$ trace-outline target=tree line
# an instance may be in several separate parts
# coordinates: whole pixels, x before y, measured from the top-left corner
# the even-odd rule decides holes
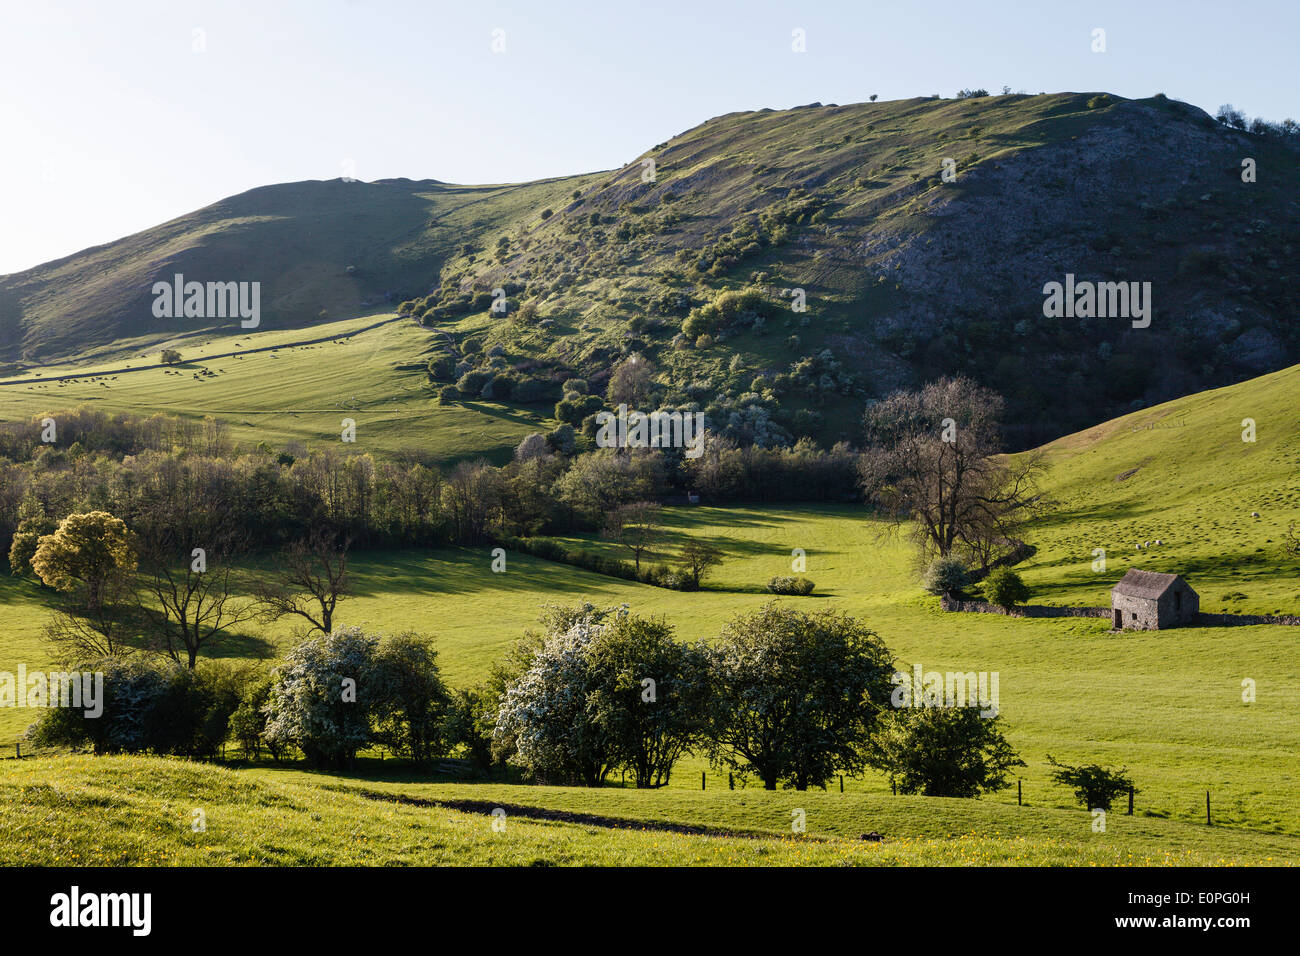
[[[867,407],[864,416],[862,450],[841,443],[826,451],[805,438],[788,447],[745,446],[707,432],[701,456],[687,459],[678,448],[581,449],[571,427],[525,437],[509,463],[498,467],[482,459],[461,462],[446,470],[412,455],[388,461],[344,447],[236,449],[224,423],[208,418],[200,422],[157,415],[142,419],[85,409],[0,427],[0,553],[11,554],[20,535],[27,547],[72,512],[105,511],[125,521],[136,532],[185,554],[197,547],[238,555],[280,549],[326,531],[360,548],[475,544],[601,529],[627,547],[639,580],[655,503],[697,495],[711,501],[864,501],[877,512],[910,524],[919,547],[933,556],[956,556],[981,569],[1018,547],[1017,529],[1043,505],[1034,485],[1041,463],[1035,455],[1001,457],[1001,398],[967,379],[943,379],[914,392],[902,391]],[[10,569],[27,573],[21,560]]]
[[[713,642],[682,643],[663,619],[634,613],[627,607],[547,606],[542,615],[543,630],[525,634],[478,686],[457,690],[443,682],[431,640],[411,632],[381,638],[350,626],[302,638],[275,666],[207,661],[194,670],[166,660],[127,653],[83,662],[80,668],[104,673],[104,712],[94,719],[74,708],[50,709],[27,733],[37,745],[88,748],[96,753],[149,752],[211,758],[231,739],[253,758],[265,751],[276,761],[299,756],[312,766],[346,770],[366,748],[383,747],[423,768],[455,753],[488,777],[511,770],[532,782],[599,786],[621,770],[640,788],[663,787],[684,753],[706,754],[712,766],[771,789],[825,787],[836,773],[886,772],[900,792],[969,798],[1006,787],[1020,760],[1005,739],[1000,716],[982,717],[976,707],[894,708],[894,658],[877,634],[853,617],[831,610],[808,614],[776,601],[730,620]]]

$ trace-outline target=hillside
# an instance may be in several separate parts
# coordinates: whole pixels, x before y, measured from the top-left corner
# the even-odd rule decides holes
[[[0,280],[0,360],[35,363],[120,357],[199,330],[150,315],[150,284],[180,271],[189,278],[262,279],[264,333],[401,306],[429,329],[410,361],[434,361],[443,384],[477,368],[498,379],[496,401],[519,376],[541,382],[525,400],[547,407],[569,376],[602,387],[615,363],[636,352],[658,368],[656,402],[701,407],[712,425],[742,440],[853,439],[863,401],[941,374],[965,372],[1007,395],[1015,447],[1027,447],[1136,408],[1277,369],[1300,359],[1295,241],[1300,235],[1300,207],[1288,185],[1300,171],[1300,155],[1264,139],[1223,127],[1195,108],[1161,97],[1132,101],[1105,95],[1065,94],[900,101],[728,114],[673,137],[614,172],[516,186],[460,187],[428,181],[302,183],[258,189],[121,241]],[[1151,327],[1136,330],[1123,318],[1046,319],[1042,287],[1068,274],[1082,280],[1151,282]],[[713,313],[706,307],[726,290],[751,290]],[[497,288],[509,294],[507,317],[488,311]],[[1258,182],[1242,183],[1242,158],[1257,160]],[[795,289],[806,295],[807,312],[792,312]],[[941,178],[944,159],[954,160],[955,181]]]
[[[667,533],[646,560],[670,560],[690,538],[722,548],[724,561],[701,592],[668,591],[512,552],[506,574],[490,574],[488,546],[356,552],[350,565],[356,595],[342,602],[337,620],[383,633],[415,630],[432,635],[447,682],[465,688],[481,681],[548,603],[619,605],[666,617],[681,640],[714,639],[727,621],[770,600],[761,584],[791,570],[791,549],[803,547],[816,591],[800,606],[841,608],[876,629],[903,667],[999,671],[1009,738],[1029,764],[1021,773],[1026,801],[1040,808],[1069,809],[1070,793],[1049,781],[1046,755],[1127,766],[1141,790],[1137,814],[1195,824],[1204,820],[1204,792],[1212,790],[1216,828],[1300,835],[1300,777],[1295,772],[1300,681],[1296,628],[1270,625],[1114,634],[1098,619],[1020,619],[984,614],[945,614],[921,587],[908,543],[854,504],[839,506],[674,507],[665,509]],[[1046,447],[1048,469],[1041,484],[1051,506],[1024,534],[1038,552],[1019,567],[1037,603],[1097,606],[1129,567],[1183,573],[1208,612],[1300,613],[1300,559],[1282,554],[1282,538],[1291,521],[1300,522],[1300,413],[1294,405],[1300,366],[1221,389],[1199,393],[1062,438]],[[49,659],[41,636],[50,604],[34,583],[5,575],[0,580],[6,628],[0,639],[0,671]],[[293,640],[291,624],[280,621],[230,646],[232,657],[275,656]],[[379,418],[357,418],[377,444],[410,442],[410,410]],[[285,351],[259,374],[297,376],[274,362],[321,365],[327,348],[353,349],[364,337],[347,344]],[[0,730],[8,748],[34,717],[29,710],[3,709]],[[705,761],[691,757],[673,776],[671,791],[696,790]],[[845,783],[849,794],[889,794],[888,781],[874,773]],[[257,418],[275,428],[325,428],[330,414],[299,422],[277,420],[269,408]],[[990,813],[993,805],[1015,811],[1015,788],[986,798],[971,812]],[[570,538],[574,546],[612,550],[617,546],[594,535]],[[1257,442],[1241,442],[1242,419],[1257,423]],[[1259,699],[1242,701],[1242,680],[1255,681]],[[1093,569],[1097,547],[1108,553],[1104,570]],[[464,426],[446,419],[446,442]],[[1165,544],[1139,551],[1136,544],[1157,538]],[[199,389],[227,386],[221,375]],[[712,773],[708,792],[727,782]]]
[[[1199,829],[1177,822],[1117,816],[1108,834],[1090,834],[1083,813],[987,806],[977,801],[853,796],[827,793],[593,791],[527,786],[421,785],[269,770],[235,770],[158,758],[70,758],[0,762],[0,822],[5,833],[24,834],[23,840],[0,840],[0,862],[7,866],[456,865],[898,866],[903,865],[1265,865],[1294,861],[1296,838]],[[796,837],[789,832],[790,807],[806,807],[808,832]],[[887,836],[881,843],[856,839],[862,829],[878,829]],[[504,810],[504,828],[493,830],[493,809]],[[203,810],[203,829],[194,830],[195,807]]]
[[[378,311],[401,295],[425,289],[466,234],[501,228],[573,189],[568,180],[501,186],[456,186],[435,181],[385,180],[370,183],[340,179],[259,187],[132,236],[0,279],[0,363],[43,364],[52,360],[118,357],[162,341],[239,327],[223,320],[155,318],[152,310],[154,281],[171,281],[175,272],[195,281],[260,281],[262,331],[278,331]]]

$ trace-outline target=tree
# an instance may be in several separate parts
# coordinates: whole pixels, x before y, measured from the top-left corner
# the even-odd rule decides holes
[[[53,646],[53,656],[59,661],[69,663],[106,657],[128,657],[133,649],[125,642],[133,635],[139,633],[141,622],[135,608],[137,601],[135,579],[125,575],[113,575],[104,582],[97,602],[90,606],[75,592],[60,592],[54,599],[54,608],[42,631],[43,638]]]
[[[11,541],[8,557],[11,574],[21,576],[34,573],[31,562],[36,553],[41,537],[52,534],[57,530],[57,524],[49,518],[41,516],[21,519]]]
[[[1216,120],[1234,129],[1245,129],[1246,125],[1246,119],[1245,115],[1242,111],[1238,110],[1230,104],[1221,105],[1216,113]]]
[[[495,736],[511,741],[514,751],[512,759],[536,777],[546,780],[575,780],[584,786],[599,786],[616,764],[616,749],[605,727],[592,721],[587,712],[587,697],[595,688],[586,653],[587,645],[598,634],[603,611],[575,618],[564,631],[555,630],[547,636],[525,670],[507,686],[498,711]]]
[[[706,728],[710,694],[709,655],[704,648],[675,642],[671,627],[662,620],[623,615],[601,628],[584,650],[592,684],[587,696],[587,714],[599,733],[609,742],[615,763],[631,771],[638,788],[655,788],[667,785],[674,765],[688,747],[700,740]]]
[[[278,559],[279,570],[268,583],[259,588],[258,595],[266,616],[273,620],[292,615],[304,618],[314,630],[327,634],[333,630],[333,618],[338,602],[348,596],[350,585],[347,569],[347,552],[352,540],[347,537],[341,539],[329,529],[317,528],[285,550]]]
[[[1096,809],[1109,810],[1115,798],[1135,789],[1126,769],[1115,770],[1095,764],[1091,765],[1073,766],[1061,763],[1049,754],[1048,763],[1057,769],[1050,774],[1054,782],[1071,787],[1085,809]]]
[[[264,739],[267,720],[266,708],[270,699],[273,683],[271,675],[264,673],[245,682],[238,706],[231,716],[230,723],[231,733],[247,757],[250,753],[254,760],[259,756],[262,744],[267,744],[268,751],[274,760],[278,761],[281,753],[281,748],[270,744]]]
[[[84,608],[93,612],[101,609],[116,584],[131,575],[137,568],[137,558],[125,523],[106,511],[68,514],[53,534],[41,537],[31,563],[32,568],[45,584],[61,591],[75,593]]]
[[[868,738],[892,692],[893,659],[877,635],[853,618],[830,610],[807,615],[774,601],[753,613],[736,618],[724,628],[715,652],[716,702],[709,754],[714,765],[758,775],[768,790],[784,779],[798,790],[824,785],[837,771],[855,773],[863,768]]]
[[[304,640],[291,649],[277,670],[266,708],[265,741],[279,748],[298,747],[312,766],[349,769],[357,751],[371,743],[371,709],[379,696],[373,683],[375,653],[380,641],[354,626]]]
[[[230,716],[237,704],[237,673],[227,669],[194,672],[169,662],[139,658],[106,658],[81,663],[78,670],[95,673],[103,688],[94,711],[79,707],[49,707],[29,736],[38,746],[91,747],[96,754],[148,752],[209,759],[216,754],[227,734]]]
[[[540,433],[530,433],[517,445],[514,454],[514,461],[521,462],[535,458],[548,456],[551,452],[545,436]]]
[[[1001,447],[998,420],[1004,406],[1000,397],[965,378],[944,378],[917,392],[898,392],[868,409],[864,419],[867,443],[859,464],[860,484],[868,500],[899,522],[912,521],[915,541],[925,552],[945,558],[963,549],[987,568],[994,554],[1014,548],[1014,535],[1020,524],[1035,512],[1038,499],[1034,480],[1041,469],[1041,456],[1028,453],[1009,460],[998,457]]]
[[[647,501],[658,495],[665,484],[663,457],[655,449],[635,448],[626,450],[603,448],[577,457],[566,472],[555,481],[556,500],[570,508],[581,521],[599,527],[611,508],[637,501]]]
[[[469,757],[484,775],[490,775],[498,760],[498,752],[492,742],[497,710],[497,698],[486,684],[467,689],[459,689],[452,692],[448,705],[445,728],[447,742],[453,745],[463,745]]]
[[[938,595],[960,595],[970,582],[970,575],[963,561],[954,557],[941,557],[934,560],[927,568],[923,577],[922,585],[926,591]]]
[[[237,569],[237,562],[246,551],[241,538],[229,536],[205,549],[187,549],[172,532],[166,532],[147,544],[144,562],[146,571],[142,605],[142,614],[151,619],[158,636],[156,648],[172,660],[194,669],[200,652],[225,643],[233,637],[233,629],[259,615],[258,602],[236,598],[236,593],[243,589],[243,580]]]
[[[441,676],[436,653],[427,640],[410,631],[381,639],[371,666],[371,685],[376,695],[371,704],[375,724],[374,739],[399,755],[409,758],[419,767],[425,767],[433,760],[446,754],[448,748],[445,732],[450,696]]]
[[[640,407],[649,403],[654,382],[655,370],[653,364],[641,356],[634,354],[616,367],[610,377],[606,391],[607,400],[612,405],[625,404],[632,408]]]
[[[656,543],[662,533],[662,509],[659,504],[647,501],[639,501],[618,506],[607,516],[603,536],[624,546],[633,556],[636,569],[639,573],[641,557]]]
[[[696,539],[689,539],[683,546],[679,555],[679,564],[690,585],[690,590],[698,590],[702,580],[713,568],[721,564],[723,559],[723,552],[712,544]]]
[[[1023,602],[1030,596],[1029,590],[1017,573],[1009,568],[998,568],[991,573],[984,583],[984,592],[991,603],[1007,608]]]
[[[949,797],[978,797],[981,793],[999,791],[1009,785],[1009,772],[1012,767],[1025,765],[1003,736],[999,717],[985,718],[977,707],[916,707],[895,711],[882,722],[879,731],[873,736],[869,754],[869,764],[888,773],[901,793]]]
[[[163,349],[160,353],[160,363],[169,365],[178,364],[182,361],[182,357],[179,351],[172,349]]]

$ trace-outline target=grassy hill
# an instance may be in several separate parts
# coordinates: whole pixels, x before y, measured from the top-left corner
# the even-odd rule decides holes
[[[24,420],[89,403],[108,410],[134,413],[144,409],[197,418],[210,414],[228,423],[233,440],[248,448],[264,442],[276,449],[295,443],[310,445],[338,441],[343,418],[357,421],[357,449],[387,458],[412,453],[444,463],[481,456],[502,463],[526,434],[553,427],[537,408],[480,400],[437,406],[420,357],[429,346],[426,333],[411,321],[382,313],[368,317],[257,335],[209,334],[186,341],[164,340],[162,346],[183,348],[184,363],[175,367],[158,367],[157,351],[89,364],[57,364],[0,380],[0,420]],[[325,337],[329,340],[305,344],[296,343]]]
[[[154,319],[149,311],[151,282],[172,276],[263,281],[263,334],[406,305],[428,327],[406,361],[446,356],[449,381],[470,369],[526,371],[553,384],[575,375],[600,388],[616,363],[635,351],[659,367],[658,402],[702,407],[710,421],[750,438],[755,429],[834,440],[853,437],[863,401],[944,373],[965,372],[1008,395],[1020,448],[1146,405],[1277,369],[1299,360],[1294,242],[1300,231],[1300,206],[1286,189],[1300,171],[1300,156],[1270,141],[1221,127],[1199,110],[1161,97],[1130,101],[1101,93],[901,101],[727,114],[658,144],[620,170],[518,186],[460,187],[430,181],[310,182],[254,190],[135,236],[0,280],[0,357],[13,371],[56,361],[100,361],[221,332],[208,321]],[[1042,286],[1068,273],[1083,279],[1152,282],[1152,327],[1133,330],[1124,319],[1044,319]],[[685,319],[730,289],[756,296],[705,340],[681,333]],[[510,316],[490,313],[486,304],[498,287],[510,294]],[[1259,163],[1258,182],[1241,182],[1243,156]],[[807,295],[807,312],[792,312],[792,289]],[[952,160],[956,180],[943,182],[944,160]]]
[[[238,771],[155,758],[67,758],[0,762],[0,820],[6,833],[24,833],[23,840],[0,841],[0,865],[625,865],[1217,865],[1272,865],[1294,861],[1297,840],[1115,816],[1106,834],[1092,834],[1084,813],[1004,808],[965,801],[754,792],[686,794],[666,791],[580,791],[562,788],[405,784],[277,771]],[[796,837],[788,827],[793,807],[805,810],[808,832]],[[883,843],[855,839],[865,827],[886,834]],[[492,828],[496,808],[505,812],[504,829]],[[202,810],[203,829],[195,833],[196,810]]]
[[[506,574],[491,574],[487,548],[358,553],[352,565],[356,594],[340,606],[338,621],[380,631],[420,630],[435,636],[445,674],[454,686],[472,685],[530,625],[544,602],[622,604],[665,616],[683,639],[712,638],[726,620],[767,600],[761,583],[790,569],[791,548],[804,548],[817,590],[807,604],[845,608],[878,631],[904,668],[998,671],[1010,740],[1030,765],[1021,772],[1027,804],[1066,813],[1083,828],[1089,820],[1073,811],[1070,792],[1049,782],[1046,756],[1127,766],[1139,785],[1138,818],[1195,824],[1204,819],[1204,791],[1213,791],[1215,828],[1300,836],[1300,779],[1295,766],[1300,687],[1295,627],[1257,626],[1111,634],[1106,621],[946,614],[919,588],[911,550],[858,507],[669,508],[670,534],[661,550],[665,556],[689,536],[723,547],[727,558],[706,590],[696,593],[665,591],[518,554],[509,555]],[[1300,419],[1293,402],[1300,367],[1121,418],[1049,445],[1044,487],[1053,507],[1026,535],[1039,552],[1021,567],[1037,603],[1106,604],[1108,590],[1130,566],[1185,573],[1208,611],[1300,612],[1300,563],[1280,553],[1280,534],[1300,513],[1300,471],[1294,467]],[[6,578],[0,585],[7,629],[0,639],[0,669],[46,659],[39,633],[46,611],[33,586]],[[678,768],[669,790],[685,794],[698,789],[703,762],[692,757]],[[232,650],[238,654],[271,653],[290,638],[287,625]],[[848,794],[888,796],[885,778],[874,775],[845,782]],[[1014,789],[964,806],[978,816],[994,805],[1018,813]],[[0,731],[11,739],[33,718],[29,711],[0,711]],[[1241,443],[1241,420],[1256,419],[1258,442]],[[1106,571],[1092,571],[1095,547],[1107,550]],[[1255,703],[1242,702],[1242,680],[1258,685]],[[1158,537],[1167,545],[1137,552],[1134,543]],[[709,793],[726,786],[726,777],[709,772]],[[569,809],[596,807],[582,796]],[[589,549],[613,546],[589,539]]]
[[[237,325],[225,320],[155,318],[151,285],[180,273],[195,281],[260,281],[263,332],[273,332],[382,310],[386,303],[428,288],[444,262],[466,235],[500,228],[553,202],[592,178],[580,176],[568,180],[497,186],[458,186],[430,180],[314,181],[259,187],[134,235],[0,279],[0,360],[24,366],[62,359],[116,358],[165,341],[184,341]]]

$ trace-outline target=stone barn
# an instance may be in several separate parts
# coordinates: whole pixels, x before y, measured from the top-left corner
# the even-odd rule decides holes
[[[1199,611],[1199,596],[1179,575],[1133,569],[1129,569],[1121,580],[1111,591],[1112,620],[1115,629],[1158,629],[1190,624]]]

